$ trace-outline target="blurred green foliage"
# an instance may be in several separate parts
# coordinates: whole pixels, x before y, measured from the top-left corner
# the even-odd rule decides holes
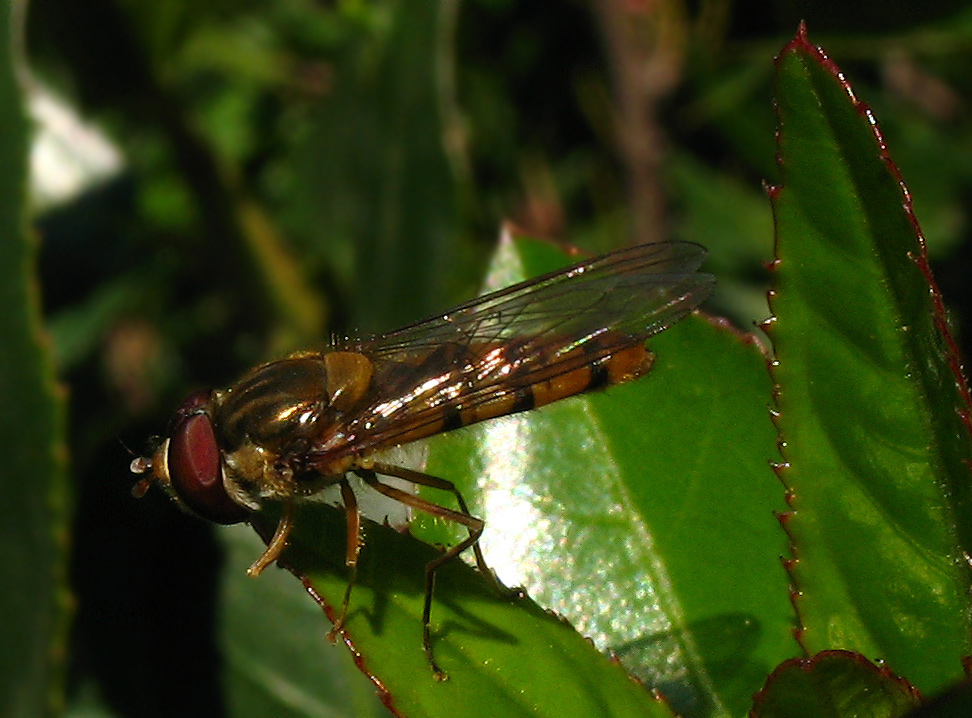
[[[146,437],[163,430],[168,413],[191,387],[225,384],[250,365],[292,348],[323,345],[331,334],[383,330],[473,296],[503,222],[595,252],[641,240],[676,237],[706,244],[721,285],[712,309],[746,328],[767,316],[763,263],[772,257],[772,217],[760,183],[776,181],[771,58],[805,18],[813,40],[826,46],[882,119],[882,130],[908,183],[963,344],[972,342],[967,197],[972,182],[969,56],[972,52],[972,15],[963,3],[762,3],[512,2],[501,0],[393,0],[164,2],[36,0],[30,7],[26,51],[37,80],[107,134],[125,158],[122,171],[38,212],[40,285],[62,377],[70,396],[70,446],[77,493],[71,576],[77,607],[69,653],[69,699],[78,710],[109,710],[120,715],[219,715],[224,711],[214,619],[221,550],[206,527],[153,494],[132,511],[127,447],[138,454]],[[374,709],[353,689],[359,715]],[[83,154],[84,142],[68,138],[67,148]]]

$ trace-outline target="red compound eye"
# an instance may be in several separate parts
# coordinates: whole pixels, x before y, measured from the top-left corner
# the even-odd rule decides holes
[[[219,524],[233,524],[246,520],[248,511],[230,498],[225,489],[222,480],[221,454],[211,419],[204,409],[209,399],[209,392],[196,392],[188,397],[175,413],[171,426],[167,459],[169,477],[175,493],[190,510],[202,517]]]

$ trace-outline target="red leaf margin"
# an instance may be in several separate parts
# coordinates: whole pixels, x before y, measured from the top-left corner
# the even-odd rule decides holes
[[[869,105],[858,98],[843,72],[822,48],[809,40],[805,21],[801,21],[793,39],[783,47],[774,60],[777,67],[787,53],[796,52],[809,56],[834,77],[846,93],[852,105],[867,122],[871,130],[882,161],[900,189],[902,197],[902,207],[913,229],[918,249],[907,253],[927,281],[933,307],[933,322],[944,342],[947,362],[960,398],[960,404],[954,408],[972,442],[972,392],[965,374],[960,350],[950,331],[945,303],[930,266],[925,237],[914,209],[912,195],[891,155],[875,115]],[[785,439],[781,430],[778,445],[784,461],[771,466],[786,490],[785,498],[791,510],[777,515],[783,529],[790,535],[787,525],[794,513],[793,502],[794,494],[784,476],[789,463],[786,457]],[[795,543],[791,540],[791,556],[782,560],[784,568],[791,577],[791,601],[799,619],[799,602],[800,592],[793,575],[792,568],[799,560]],[[774,207],[782,185],[766,185],[767,193]],[[772,314],[760,327],[770,336],[776,317]],[[774,258],[766,267],[772,272],[779,263],[776,238],[774,242]],[[966,673],[972,675],[972,656],[965,658],[963,662]],[[802,646],[802,624],[794,628],[795,639]],[[768,292],[768,301],[771,312],[776,291],[772,288]],[[775,406],[770,410],[773,421],[778,426],[779,412]],[[779,385],[773,391],[774,405],[779,397]],[[783,156],[777,154],[777,164],[783,170]],[[967,466],[972,474],[972,462],[966,461]],[[771,374],[775,362],[769,361]],[[777,145],[781,141],[777,127]]]

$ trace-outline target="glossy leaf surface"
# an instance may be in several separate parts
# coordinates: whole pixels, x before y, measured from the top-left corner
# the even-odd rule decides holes
[[[782,488],[768,466],[776,454],[776,434],[768,415],[769,381],[764,358],[757,347],[735,332],[692,315],[648,341],[657,361],[646,379],[481,426],[434,444],[428,470],[457,480],[487,521],[484,544],[487,560],[508,584],[523,585],[540,604],[562,614],[603,650],[613,649],[632,673],[667,696],[677,711],[692,715],[734,715],[746,710],[764,675],[795,649],[790,634],[793,618],[779,557],[786,552],[786,540],[772,512],[783,509]],[[543,271],[566,261],[543,243],[521,242],[504,248],[493,267],[492,286]]]
[[[353,593],[344,637],[363,670],[374,679],[390,709],[403,716],[489,715],[526,716],[550,715],[671,716],[670,710],[628,677],[620,666],[606,661],[568,625],[525,599],[511,599],[498,595],[475,570],[458,561],[440,571],[433,613],[435,653],[450,680],[435,681],[421,647],[424,565],[438,554],[436,549],[390,528],[368,523],[364,551]],[[330,615],[340,606],[348,580],[344,567],[344,510],[321,506],[299,511],[297,529],[284,561],[305,578]],[[323,635],[329,623],[322,619],[318,625]],[[333,649],[321,637],[321,650]]]

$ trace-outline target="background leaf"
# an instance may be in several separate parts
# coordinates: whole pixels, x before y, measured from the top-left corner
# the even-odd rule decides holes
[[[776,346],[779,420],[788,466],[782,474],[793,492],[788,530],[794,538],[798,561],[792,566],[803,630],[801,639],[810,651],[839,646],[882,660],[926,691],[962,676],[962,657],[970,653],[969,595],[970,459],[967,394],[962,394],[923,265],[925,254],[903,185],[881,142],[868,108],[857,102],[835,66],[801,34],[780,55],[778,97],[783,186],[774,193],[778,233],[772,337]]]
[[[28,231],[25,210],[27,183],[27,130],[21,94],[15,77],[13,39],[23,29],[16,24],[22,17],[9,5],[0,12],[0,107],[6,108],[0,119],[0,163],[5,169],[0,175],[0,308],[0,424],[0,490],[8,507],[0,537],[5,553],[0,605],[6,629],[0,650],[0,712],[9,716],[47,716],[62,708],[65,640],[69,600],[66,585],[66,559],[68,528],[68,492],[66,488],[63,398],[56,386],[50,349],[42,330],[37,288],[34,278],[37,248]]]
[[[348,293],[349,323],[360,332],[386,331],[447,306],[459,286],[473,278],[472,270],[463,271],[464,248],[459,216],[457,176],[447,153],[450,125],[448,76],[453,48],[450,44],[457,9],[440,3],[391,3],[386,9],[389,15],[381,19],[384,28],[369,54],[349,52],[339,57],[336,68],[342,83],[331,99],[314,108],[308,134],[295,137],[288,149],[295,176],[292,191],[281,196],[282,210],[297,239],[306,241],[314,256],[333,265],[339,286]],[[329,229],[323,236],[317,231],[323,222]]]

